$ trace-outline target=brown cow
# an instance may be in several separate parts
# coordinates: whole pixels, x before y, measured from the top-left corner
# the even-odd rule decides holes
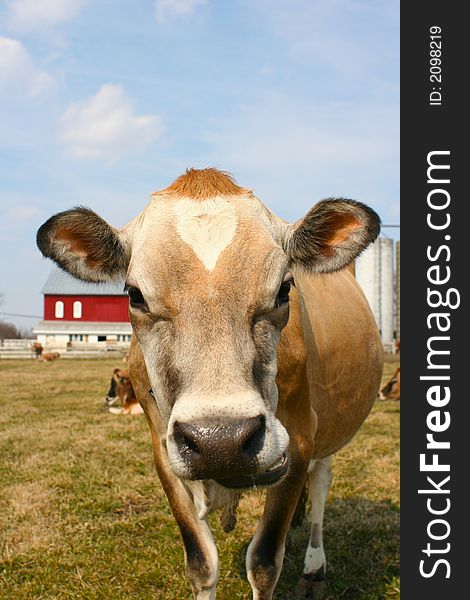
[[[51,362],[58,359],[61,355],[57,352],[49,352],[51,353],[42,352],[38,357],[38,359],[47,362]]]
[[[392,377],[383,387],[380,391],[379,395],[380,399],[385,400],[400,400],[400,368],[397,369]]]
[[[43,347],[41,343],[37,342],[33,342],[31,345],[31,349],[37,359],[41,355],[43,351]]]
[[[136,397],[130,380],[128,371],[120,368],[115,368],[112,376],[110,388],[107,395],[108,411],[114,414],[135,415],[142,414],[143,411]],[[113,400],[119,402],[121,406],[120,407],[112,406]]]
[[[53,216],[38,230],[38,248],[71,274],[86,281],[108,281],[126,277],[133,331],[129,367],[133,387],[146,415],[151,432],[157,470],[184,540],[187,573],[197,600],[214,600],[219,567],[217,552],[207,518],[209,513],[223,507],[222,522],[226,531],[234,527],[236,506],[242,492],[255,487],[268,487],[264,512],[246,556],[247,572],[255,600],[270,600],[282,569],[286,537],[307,477],[312,503],[312,528],[298,591],[301,598],[321,597],[325,592],[326,562],[322,538],[323,511],[330,481],[331,455],[351,440],[375,402],[382,372],[382,350],[380,337],[367,301],[351,273],[345,268],[379,234],[379,218],[369,207],[349,199],[322,200],[294,225],[273,215],[249,190],[239,187],[231,177],[214,169],[189,170],[166,189],[154,194],[148,206],[130,223],[118,231],[89,209],[77,208]]]

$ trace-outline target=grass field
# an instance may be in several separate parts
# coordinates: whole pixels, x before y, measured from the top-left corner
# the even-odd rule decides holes
[[[103,400],[113,368],[122,364],[107,360],[62,360],[49,364],[24,360],[0,361],[0,526],[0,598],[11,600],[70,598],[118,600],[130,598],[143,599],[184,600],[192,597],[184,575],[182,547],[178,530],[154,470],[150,439],[144,417],[122,417],[103,412]],[[331,600],[399,600],[399,402],[378,401],[356,438],[334,458],[334,479],[325,516],[325,539]],[[261,492],[245,496],[238,512],[238,527],[230,534],[224,534],[215,514],[211,518],[221,561],[217,600],[251,599],[251,589],[245,578],[244,553],[253,533],[263,500]],[[308,524],[292,532],[275,599],[290,600],[301,570],[309,532]],[[398,363],[385,363],[384,379],[392,374]]]

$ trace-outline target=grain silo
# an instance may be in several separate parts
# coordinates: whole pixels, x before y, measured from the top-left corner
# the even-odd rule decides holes
[[[385,237],[379,237],[356,261],[356,278],[361,286],[368,300],[380,331],[384,345],[391,348],[394,340],[394,288],[393,265],[393,240]]]
[[[398,240],[395,247],[396,253],[396,337],[399,341],[401,336],[401,332],[400,328],[401,326],[400,311],[400,283],[401,285],[400,276],[400,241]]]

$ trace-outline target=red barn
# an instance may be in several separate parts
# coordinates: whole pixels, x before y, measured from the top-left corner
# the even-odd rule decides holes
[[[101,284],[85,283],[75,279],[59,269],[55,269],[50,275],[42,291],[44,295],[44,320],[40,321],[34,330],[38,340],[44,347],[51,348],[79,347],[89,344],[104,346],[113,345],[127,346],[130,342],[131,328],[128,317],[128,297],[124,290],[124,282],[116,284],[105,283]]]

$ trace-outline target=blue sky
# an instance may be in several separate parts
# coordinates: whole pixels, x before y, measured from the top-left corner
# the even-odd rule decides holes
[[[281,217],[294,222],[322,197],[341,196],[363,201],[377,210],[385,223],[399,223],[399,0],[40,0],[3,0],[0,4],[0,234],[2,243],[0,292],[3,296],[0,312],[42,315],[41,288],[53,265],[36,250],[35,231],[52,214],[79,204],[89,206],[115,226],[122,226],[146,205],[150,193],[167,185],[187,167],[215,166],[230,172]],[[34,326],[34,319],[2,317],[21,326]],[[386,230],[394,238],[400,230]]]

